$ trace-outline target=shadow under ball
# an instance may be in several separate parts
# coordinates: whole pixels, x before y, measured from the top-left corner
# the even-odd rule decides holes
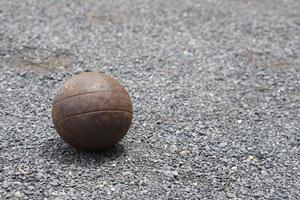
[[[131,100],[126,90],[119,81],[109,76],[102,73],[92,72],[85,72],[73,77],[60,87],[56,95],[52,105],[52,118],[55,128],[62,139],[74,147],[80,149],[94,150],[110,148],[120,141],[124,137],[128,130],[132,121],[133,112]]]

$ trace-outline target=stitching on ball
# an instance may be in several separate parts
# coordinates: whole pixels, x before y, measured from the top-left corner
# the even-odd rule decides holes
[[[98,113],[105,112],[123,112],[130,113],[132,115],[133,113],[129,111],[114,109],[116,110],[99,110],[86,112],[73,115],[69,116],[66,116],[66,117],[62,119],[57,122],[53,122],[56,124],[58,124],[67,119],[78,116],[86,114],[96,113],[100,112]]]
[[[116,91],[96,91],[94,92],[82,93],[66,97],[59,100],[60,101],[53,102],[53,106],[58,103],[70,98],[78,96],[91,94],[98,93],[105,93],[112,92],[112,93]],[[122,92],[120,93],[128,95],[126,93]]]

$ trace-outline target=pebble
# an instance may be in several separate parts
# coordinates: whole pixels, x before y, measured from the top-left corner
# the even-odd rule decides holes
[[[10,186],[9,182],[5,181],[3,181],[2,186],[5,190],[6,189]]]
[[[19,198],[23,197],[23,195],[20,191],[16,191],[18,192],[15,192],[15,197]]]
[[[218,146],[221,148],[225,147],[229,144],[225,142],[221,142]]]
[[[227,197],[230,198],[234,198],[235,199],[236,198],[236,194],[231,192],[227,192]]]

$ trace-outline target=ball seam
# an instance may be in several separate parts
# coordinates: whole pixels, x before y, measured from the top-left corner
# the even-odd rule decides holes
[[[54,105],[63,101],[70,98],[84,95],[99,93],[107,93],[112,92],[110,93],[114,93],[117,91],[94,91],[96,92],[92,92],[82,93],[66,97],[53,102],[52,106],[53,105],[54,107]],[[126,95],[129,95],[123,92],[119,92]]]
[[[109,112],[125,112],[130,114],[133,115],[133,113],[129,111],[114,109],[116,110],[100,110],[90,111],[86,112],[73,115],[67,116],[66,117],[62,119],[57,121],[58,122],[53,122],[54,124],[58,124],[65,120],[70,119],[68,118],[76,117],[81,115],[94,113]]]

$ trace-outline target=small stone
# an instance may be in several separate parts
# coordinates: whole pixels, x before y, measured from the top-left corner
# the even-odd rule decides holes
[[[13,185],[18,185],[18,186],[22,185],[22,183],[18,181],[13,182]]]
[[[53,186],[59,186],[59,182],[55,180],[50,184]]]
[[[33,191],[27,190],[23,190],[24,194],[27,195],[35,194],[35,192]]]
[[[233,166],[233,167],[229,169],[229,174],[233,174],[237,172],[238,169],[237,166]]]
[[[55,199],[53,200],[65,200],[65,198],[60,196],[59,197],[55,197]]]
[[[177,171],[172,171],[172,173],[174,176],[178,176],[179,175]]]
[[[254,193],[253,196],[255,198],[260,198],[262,196],[260,192],[258,193]]]
[[[222,148],[228,145],[229,144],[225,142],[221,142],[218,146]]]
[[[128,171],[122,173],[124,174],[122,175],[127,176],[132,175],[132,172]]]
[[[255,156],[251,155],[249,155],[247,159],[246,158],[245,162],[257,162],[257,158]]]
[[[164,172],[167,176],[172,177],[177,177],[179,175],[177,171],[166,171]]]
[[[265,176],[269,174],[268,173],[266,170],[261,170],[261,174]]]
[[[27,186],[28,190],[34,190],[36,188],[33,186],[28,186],[28,188]]]
[[[236,194],[232,192],[227,192],[227,197],[230,198],[236,198]]]
[[[18,171],[25,175],[29,174],[29,167],[26,165],[21,165],[23,164],[19,165],[18,165],[17,169],[20,170]]]
[[[254,156],[250,155],[248,158],[248,160],[253,160],[254,158]]]
[[[3,181],[2,186],[5,190],[7,188],[11,185],[6,181]]]
[[[15,197],[20,198],[24,195],[19,191],[18,191],[16,192],[15,193]]]
[[[37,173],[35,177],[36,180],[38,181],[42,180],[44,176],[42,175],[44,174],[38,173]]]
[[[139,181],[139,185],[145,187],[143,186],[147,186],[147,183],[145,181],[141,180]]]
[[[182,157],[183,156],[188,154],[188,151],[184,151],[186,150],[182,151],[179,153]]]

